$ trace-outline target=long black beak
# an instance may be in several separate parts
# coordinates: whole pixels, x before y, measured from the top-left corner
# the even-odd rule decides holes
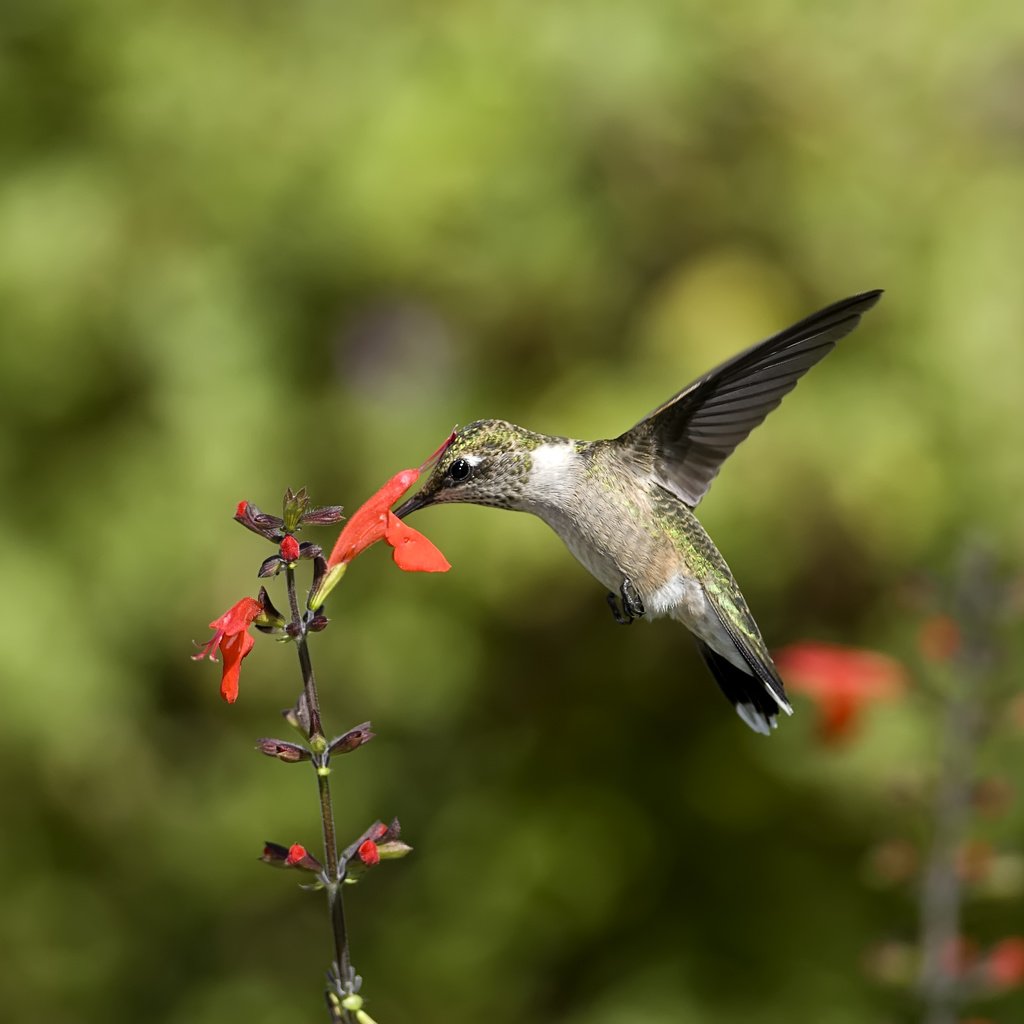
[[[409,514],[429,504],[429,500],[425,499],[421,492],[414,495],[402,504],[394,513],[398,518],[403,519]]]

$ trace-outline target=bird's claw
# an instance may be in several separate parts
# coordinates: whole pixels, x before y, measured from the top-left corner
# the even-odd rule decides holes
[[[621,625],[630,625],[634,620],[643,616],[645,612],[645,608],[638,592],[631,580],[627,577],[623,581],[618,595],[610,591],[607,596],[607,601],[617,623]],[[619,597],[621,597],[621,610],[619,606]]]

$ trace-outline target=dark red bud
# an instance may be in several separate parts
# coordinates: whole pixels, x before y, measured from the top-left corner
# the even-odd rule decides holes
[[[237,505],[234,519],[249,530],[273,541],[278,542],[282,536],[281,528],[284,522],[278,517],[264,513],[255,505],[246,501],[242,501]]]
[[[371,722],[366,722],[350,730],[341,736],[334,739],[331,743],[329,749],[331,754],[344,754],[352,751],[371,740],[375,735],[371,730]]]
[[[258,574],[258,578],[267,578],[275,576],[281,571],[284,566],[284,562],[280,556],[276,554],[266,558],[261,564]]]
[[[325,615],[318,613],[311,618],[307,625],[307,629],[312,632],[319,632],[325,629],[330,620]]]
[[[262,738],[257,741],[257,749],[266,756],[274,757],[283,762],[290,763],[296,763],[310,759],[312,755],[310,751],[301,745],[273,738]]]
[[[272,866],[279,867],[285,867],[287,858],[289,853],[289,849],[279,844],[268,841],[264,844],[263,851],[260,860]]]

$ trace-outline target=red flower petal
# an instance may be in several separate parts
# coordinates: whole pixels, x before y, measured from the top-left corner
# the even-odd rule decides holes
[[[215,661],[214,652],[227,636],[246,630],[262,611],[262,605],[255,599],[247,597],[242,599],[220,617],[209,624],[209,628],[214,630],[213,636],[192,659],[199,660],[206,656]]]
[[[434,572],[445,572],[451,568],[450,564],[436,546],[423,535],[405,523],[389,510],[387,516],[385,536],[388,544],[393,548],[393,559],[402,571]]]
[[[248,628],[256,617],[262,612],[262,606],[259,601],[250,597],[244,597],[220,617],[209,624],[209,628],[229,634],[241,632]]]
[[[224,700],[229,703],[234,703],[238,695],[238,686],[241,663],[250,652],[255,643],[254,638],[245,631],[225,636],[220,645],[223,667],[221,685],[221,694]]]
[[[363,863],[371,866],[379,863],[380,857],[377,845],[371,840],[367,838],[359,847],[357,852],[360,859]]]
[[[299,558],[300,549],[297,541],[293,535],[287,535],[282,540],[279,548],[281,557],[284,561],[289,563],[294,562]]]
[[[307,856],[307,852],[303,846],[299,844],[294,844],[289,848],[285,863],[290,866],[294,865],[302,860]]]
[[[387,482],[351,516],[340,533],[328,560],[328,566],[332,567],[340,563],[349,562],[369,546],[385,536],[386,514],[394,503],[415,483],[419,476],[419,469],[407,469],[398,473]]]

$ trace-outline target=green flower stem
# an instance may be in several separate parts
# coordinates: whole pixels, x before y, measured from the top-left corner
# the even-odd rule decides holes
[[[343,991],[351,992],[355,981],[355,972],[351,964],[341,885],[338,879],[338,852],[330,787],[329,754],[321,723],[318,693],[307,642],[307,632],[299,607],[293,566],[286,566],[285,570],[292,625],[303,680],[304,692],[309,715],[309,736],[314,755],[312,762],[316,771],[320,808],[324,849],[325,874],[329,881],[326,887],[331,925],[334,938],[336,967]],[[351,1019],[346,1009],[346,1019]]]

